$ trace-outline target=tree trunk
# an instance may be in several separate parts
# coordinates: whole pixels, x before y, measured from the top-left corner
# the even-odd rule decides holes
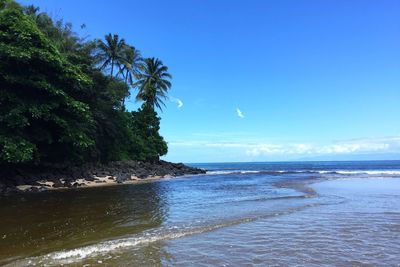
[[[112,58],[111,63],[111,72],[110,77],[114,76],[113,75],[114,61]]]
[[[128,86],[128,90],[129,90],[128,79],[128,74],[129,76],[128,69],[125,76],[125,82]],[[125,106],[125,96],[122,100],[122,105]]]

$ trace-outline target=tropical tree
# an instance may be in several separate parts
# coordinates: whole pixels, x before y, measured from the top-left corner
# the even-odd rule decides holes
[[[140,51],[133,46],[127,46],[124,48],[123,55],[123,60],[124,61],[119,64],[119,71],[117,75],[117,76],[122,75],[124,81],[130,88],[134,88],[135,86],[135,81],[139,74],[141,70],[143,70],[144,64],[143,66],[144,62],[142,57]],[[125,96],[122,100],[122,104],[124,107],[125,98]]]
[[[82,97],[86,92],[86,88],[90,87],[92,82],[89,76],[82,72],[80,68],[68,61],[45,34],[41,31],[33,20],[19,9],[11,7],[0,11],[0,113],[0,164],[82,161],[84,154],[95,144],[91,134],[94,129],[93,118],[89,106]],[[22,71],[21,66],[25,66]]]
[[[161,60],[153,58],[147,58],[144,63],[144,67],[142,71],[138,74],[138,78],[135,84],[139,91],[136,97],[137,101],[144,101],[147,108],[151,108],[152,110],[156,107],[162,110],[162,106],[165,106],[163,100],[167,98],[167,91],[171,88],[171,84],[170,80],[172,77],[168,72],[168,67],[164,65]]]
[[[26,14],[30,16],[35,16],[33,17],[37,16],[38,12],[39,12],[40,8],[33,5],[29,5],[23,8],[25,14]]]
[[[127,46],[124,48],[123,55],[123,60],[119,65],[119,70],[118,74],[120,74],[123,76],[124,80],[128,85],[133,86],[135,78],[137,77],[141,70],[143,70],[144,65],[144,61],[141,55],[141,52],[133,46]]]
[[[141,142],[136,142],[136,146],[138,149],[135,154],[139,160],[150,161],[158,161],[160,156],[167,154],[168,150],[168,146],[166,142],[159,132],[160,128],[160,118],[154,110],[149,109],[145,106],[136,111],[131,112],[131,127],[133,134]]]
[[[111,68],[110,73],[110,77],[112,77],[114,70],[114,66],[118,66],[124,62],[124,53],[126,46],[125,39],[120,39],[118,35],[109,33],[109,34],[105,36],[105,40],[98,40],[98,46],[99,52],[97,55],[97,59],[101,64],[100,69],[103,70],[109,67]]]

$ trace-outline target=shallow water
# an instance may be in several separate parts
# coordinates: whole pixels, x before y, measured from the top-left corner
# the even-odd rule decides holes
[[[0,263],[12,266],[51,265],[67,264],[74,266],[91,265],[128,266],[291,266],[374,266],[378,265],[397,266],[400,262],[400,239],[400,161],[377,162],[274,163],[210,164],[198,166],[212,170],[208,175],[177,178],[153,183],[31,194],[27,194],[22,198],[1,198],[0,243]]]

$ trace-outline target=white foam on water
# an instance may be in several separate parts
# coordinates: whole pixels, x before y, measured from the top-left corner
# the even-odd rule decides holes
[[[211,175],[217,175],[232,174],[236,172],[231,171],[207,171],[206,174]]]
[[[159,233],[162,231],[148,232],[144,233],[139,236],[107,241],[96,244],[74,249],[55,252],[45,255],[29,259],[22,262],[14,263],[15,264],[22,263],[21,267],[26,265],[23,262],[27,262],[31,265],[52,265],[69,264],[77,262],[93,256],[105,254],[124,249],[144,245],[158,241],[174,239],[210,231],[227,226],[234,223],[230,222],[229,223],[212,225],[204,227],[195,228],[174,226],[168,229],[164,229],[165,233]],[[181,230],[177,232],[170,232],[177,228]],[[12,266],[16,265],[9,265]]]
[[[279,173],[283,174],[288,173],[308,173],[329,174],[333,174],[354,175],[360,174],[369,175],[400,175],[400,170],[279,170],[275,171],[271,170],[263,170],[265,171],[257,170],[231,170],[227,171],[221,170],[222,171],[215,170],[217,171],[207,171],[207,175],[218,175],[237,174],[241,174],[264,173]]]
[[[252,170],[232,170],[228,171],[207,171],[207,173],[205,174],[212,175],[217,175],[234,174],[248,174],[255,173],[259,173],[262,171]]]
[[[109,241],[102,243],[85,247],[74,249],[67,251],[57,252],[47,255],[48,260],[49,259],[58,261],[62,260],[69,259],[71,260],[66,262],[72,262],[86,258],[92,255],[98,254],[102,254],[114,251],[125,248],[133,247],[166,239],[172,239],[181,237],[192,234],[188,232],[186,233],[179,233],[171,234],[163,236],[157,236],[130,238],[112,241]]]
[[[356,170],[352,171],[342,170],[337,170],[339,171],[334,171],[334,173],[341,174],[360,174],[377,175],[400,175],[400,170]]]
[[[292,172],[297,173],[310,173],[329,174],[339,174],[350,175],[357,174],[378,175],[400,175],[400,170],[322,170],[318,171],[314,170],[301,170],[297,171],[278,171],[276,172],[283,173],[288,173]]]

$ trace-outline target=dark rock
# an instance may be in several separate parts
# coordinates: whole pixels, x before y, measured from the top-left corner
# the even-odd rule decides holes
[[[21,175],[17,175],[13,180],[14,180],[14,184],[17,185],[21,185],[25,184],[24,176],[23,178]]]
[[[119,183],[123,183],[123,182],[128,180],[130,179],[130,175],[127,173],[123,173],[119,172],[121,173],[117,173],[115,177],[116,178],[116,182]]]
[[[41,185],[37,182],[43,180],[53,182],[55,188],[64,187],[76,187],[82,185],[77,182],[78,179],[84,179],[87,181],[95,181],[99,183],[103,182],[96,179],[95,176],[113,176],[116,180],[119,183],[129,180],[132,175],[136,176],[142,180],[150,176],[178,176],[190,174],[201,174],[207,172],[204,170],[190,167],[180,163],[172,163],[160,160],[156,162],[143,162],[135,161],[113,162],[104,165],[98,164],[88,164],[80,166],[71,166],[55,165],[13,170],[0,170],[0,195],[11,194],[20,191],[15,187],[23,184],[36,185],[32,191],[40,191]],[[113,180],[114,178],[110,177],[108,179]]]
[[[87,181],[95,181],[96,180],[93,176],[90,176],[83,178]]]
[[[179,164],[176,164],[176,168],[181,169],[182,169],[186,166],[185,165],[181,163],[177,163]]]
[[[55,180],[53,186],[55,188],[64,187],[64,184],[59,180]]]
[[[26,190],[28,192],[39,192],[39,189],[36,187],[31,187]]]

